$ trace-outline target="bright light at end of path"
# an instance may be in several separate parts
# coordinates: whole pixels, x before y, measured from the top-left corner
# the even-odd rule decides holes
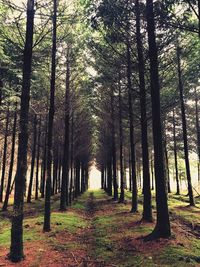
[[[101,187],[101,172],[97,169],[95,165],[94,164],[91,168],[89,178],[89,189],[100,189]]]

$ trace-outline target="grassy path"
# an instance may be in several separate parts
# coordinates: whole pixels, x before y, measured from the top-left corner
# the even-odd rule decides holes
[[[139,207],[140,212],[134,215],[130,213],[130,203],[122,204],[115,202],[102,191],[87,192],[82,196],[64,213],[58,212],[59,204],[59,198],[54,199],[52,218],[52,231],[49,233],[42,233],[43,211],[43,202],[39,201],[25,207],[26,212],[25,227],[25,249],[26,259],[22,262],[18,264],[12,264],[4,258],[9,251],[10,223],[7,214],[0,214],[0,266],[39,267],[60,267],[64,266],[69,267],[135,267],[139,266],[150,267],[159,266],[190,267],[195,267],[200,266],[200,236],[197,231],[193,232],[190,226],[181,219],[185,217],[183,212],[178,216],[175,212],[180,206],[184,207],[185,203],[180,201],[171,203],[172,209],[172,227],[173,235],[171,239],[151,242],[143,242],[142,237],[146,235],[152,231],[154,224],[140,222],[141,216],[141,204]],[[200,217],[198,217],[198,209],[193,210],[188,208],[184,211],[188,217],[195,217],[195,224],[200,223]],[[38,213],[33,211],[39,209]]]

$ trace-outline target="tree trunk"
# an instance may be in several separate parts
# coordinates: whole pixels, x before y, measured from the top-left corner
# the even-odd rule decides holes
[[[47,232],[51,230],[50,224],[51,208],[50,202],[51,196],[51,179],[52,171],[51,173],[52,161],[52,147],[54,116],[54,108],[55,102],[54,104],[55,92],[56,70],[56,55],[57,43],[56,45],[57,39],[57,0],[53,0],[53,30],[52,43],[53,41],[52,48],[52,52],[51,73],[51,78],[50,99],[50,105],[48,123],[47,147],[47,175],[45,193],[45,209],[44,220],[44,224],[43,228],[44,232]]]
[[[111,155],[108,156],[107,169],[107,192],[109,196],[112,196],[112,159]]]
[[[31,164],[31,168],[29,184],[28,190],[27,203],[31,203],[32,188],[33,182],[34,171],[35,163],[36,150],[37,136],[37,116],[35,113],[34,119],[34,123],[33,140],[32,155]]]
[[[3,157],[2,171],[1,182],[0,198],[0,202],[3,202],[3,195],[4,187],[5,175],[6,167],[7,151],[7,147],[8,143],[7,145],[8,137],[8,132],[9,128],[8,130],[9,124],[10,114],[9,107],[8,109],[6,119],[6,126],[4,138],[4,142]]]
[[[59,156],[58,167],[58,193],[61,193],[61,177],[62,163],[62,157],[60,152]]]
[[[44,142],[44,150],[43,154],[42,169],[43,169],[42,174],[41,189],[41,198],[44,198],[45,194],[45,189],[46,173],[47,157],[46,153],[47,155],[47,124],[46,127]]]
[[[168,154],[167,147],[167,143],[165,131],[164,129],[164,143],[163,141],[164,148],[165,164],[166,181],[167,191],[169,193],[171,193],[170,178],[169,163]]]
[[[131,163],[130,150],[129,152],[129,190],[131,193],[132,189],[132,176],[131,167]]]
[[[37,154],[36,169],[36,179],[35,194],[35,200],[39,199],[38,198],[38,194],[39,178],[39,170],[40,154],[40,147],[41,131],[41,117],[40,115],[39,125],[38,134],[38,138],[37,142],[38,140],[37,149]]]
[[[18,262],[24,258],[23,247],[23,210],[24,198],[25,184],[27,168],[27,157],[28,135],[28,118],[29,110],[30,88],[31,77],[32,57],[33,38],[34,16],[34,0],[27,0],[27,12],[26,35],[25,46],[24,50],[23,61],[23,70],[22,89],[21,100],[20,123],[20,129],[18,145],[18,152],[17,169],[15,179],[15,190],[13,212],[12,220],[11,239],[11,244],[9,258],[14,262]]]
[[[11,184],[12,180],[13,168],[14,164],[15,150],[16,133],[17,117],[17,111],[15,111],[14,118],[13,126],[12,139],[12,144],[11,153],[10,164],[9,168],[8,181],[7,185],[6,194],[2,210],[4,211],[8,210],[7,209],[10,193]]]
[[[66,63],[66,82],[65,101],[65,139],[64,144],[63,163],[62,182],[61,190],[60,209],[61,210],[63,211],[66,210],[66,207],[69,203],[69,156],[69,137],[70,139],[69,130],[69,123],[70,119],[69,108],[69,103],[70,83],[70,71],[69,52],[69,48],[67,48]]]
[[[122,103],[121,96],[121,82],[119,78],[119,85],[118,83],[119,91],[119,129],[120,153],[120,195],[119,202],[122,203],[124,202],[124,197],[125,199],[124,192],[124,175],[123,158],[123,134],[122,117]]]
[[[132,91],[131,72],[131,51],[130,42],[131,41],[127,40],[127,77],[128,95],[129,121],[130,141],[130,148],[131,162],[131,166],[132,186],[132,206],[131,211],[132,213],[137,212],[138,208],[138,194],[136,172],[136,164],[135,153],[134,134],[133,116],[132,99]]]
[[[147,237],[147,239],[164,237],[162,238],[168,238],[171,234],[169,218],[168,206],[167,199],[166,185],[164,169],[164,165],[162,137],[161,115],[160,102],[160,86],[159,82],[158,61],[157,46],[156,42],[155,29],[154,13],[153,6],[153,0],[147,0],[146,3],[147,32],[148,32],[149,55],[150,61],[150,72],[151,90],[152,112],[153,130],[154,152],[155,177],[156,185],[156,194],[157,216],[157,220],[155,228],[152,234]]]
[[[195,86],[195,110],[196,126],[197,142],[197,147],[198,163],[198,181],[200,184],[200,131],[199,118],[199,114],[198,101],[197,90]]]
[[[141,122],[141,130],[142,150],[142,154],[143,176],[143,192],[144,196],[143,207],[143,220],[151,222],[152,220],[152,211],[151,192],[150,173],[149,166],[149,162],[148,139],[148,128],[147,124],[146,103],[146,97],[145,74],[145,68],[143,52],[142,38],[141,34],[140,17],[140,13],[139,0],[136,0],[136,32],[137,40],[138,62],[139,76],[140,96],[140,100]]]
[[[71,134],[70,138],[71,146],[70,151],[71,149],[70,160],[70,167],[71,171],[70,176],[70,182],[69,197],[69,201],[71,204],[73,197],[73,192],[74,182],[73,171],[74,165],[73,167],[74,155],[73,151],[74,149],[74,123],[73,112],[72,110],[71,127]]]
[[[57,181],[58,175],[57,177],[58,172],[57,174],[58,168],[58,148],[56,148],[56,145],[57,141],[55,141],[55,145],[53,158],[53,181],[52,188],[51,192],[52,196],[56,194],[57,194]]]
[[[82,195],[85,191],[86,186],[85,173],[85,169],[83,161],[81,164],[81,193]]]
[[[104,173],[104,167],[102,164],[101,171],[101,189],[104,189],[104,182],[105,178]]]
[[[200,0],[198,0],[198,23],[199,35],[199,39],[200,37]]]
[[[115,126],[115,122],[114,99],[114,90],[112,87],[111,104],[111,108],[112,126],[112,159],[113,177],[113,181],[114,197],[113,195],[114,201],[118,200],[118,187],[117,182],[116,165],[116,141]]]
[[[184,150],[185,159],[186,173],[187,177],[188,189],[189,201],[191,206],[195,206],[194,198],[193,193],[191,178],[190,166],[189,157],[188,146],[187,127],[186,117],[185,110],[185,106],[183,92],[182,73],[181,67],[180,54],[180,47],[177,47],[177,64],[178,70],[177,68],[178,73],[178,77],[179,85],[178,84],[179,89],[180,101],[181,107],[182,125],[183,134]]]
[[[75,197],[78,197],[80,194],[80,161],[78,158],[76,161],[75,167],[76,165],[75,170],[76,168],[75,181],[75,185],[76,183],[75,188]]]
[[[154,166],[153,159],[153,155],[151,152],[151,173],[152,183],[151,190],[154,190]]]
[[[175,116],[175,112],[173,108],[173,139],[174,147],[173,145],[174,153],[174,157],[175,169],[176,185],[177,191],[176,189],[176,194],[179,195],[180,195],[179,177],[178,168],[177,150],[176,134],[176,127]]]

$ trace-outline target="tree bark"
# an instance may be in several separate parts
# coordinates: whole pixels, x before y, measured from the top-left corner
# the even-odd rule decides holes
[[[11,244],[9,258],[14,262],[18,262],[24,258],[23,247],[23,212],[24,198],[25,184],[27,168],[27,157],[28,135],[28,118],[29,110],[30,88],[31,77],[32,57],[33,38],[34,18],[34,0],[27,0],[27,13],[26,34],[25,45],[23,57],[23,70],[22,89],[21,100],[20,123],[20,129],[18,145],[18,152],[17,169],[15,179],[15,188],[14,201],[12,221],[11,238]]]
[[[47,175],[45,193],[45,208],[44,221],[43,232],[47,232],[51,230],[50,224],[51,210],[50,198],[51,200],[51,179],[52,171],[51,173],[52,161],[52,150],[53,130],[55,106],[54,100],[55,96],[55,92],[56,70],[56,64],[57,36],[57,0],[53,0],[53,27],[52,46],[51,73],[50,104],[49,112],[48,125],[47,146]]]
[[[1,181],[0,200],[0,202],[3,202],[4,183],[5,179],[6,164],[7,154],[8,137],[8,131],[10,115],[10,112],[9,107],[7,112],[6,119],[6,126],[4,138],[4,142],[3,155],[2,172]]]
[[[164,130],[164,139],[163,143],[164,147],[164,151],[165,165],[166,180],[167,192],[170,193],[171,193],[170,178],[169,163],[168,155],[167,146],[167,142],[166,138],[165,129]]]
[[[80,194],[80,160],[78,159],[76,159],[75,168],[75,197],[78,197]]]
[[[193,193],[191,178],[190,166],[189,157],[188,146],[187,127],[186,116],[185,109],[185,105],[184,100],[183,91],[182,74],[180,56],[180,48],[178,45],[177,50],[177,64],[178,70],[177,68],[178,74],[178,78],[179,84],[178,84],[180,100],[181,108],[182,126],[183,135],[184,149],[185,162],[187,179],[188,186],[188,190],[189,200],[191,206],[195,206],[195,203]]]
[[[109,196],[112,196],[112,157],[110,153],[110,150],[109,152],[107,166],[107,192]]]
[[[158,61],[157,46],[156,42],[155,29],[154,13],[153,4],[153,0],[146,0],[146,14],[147,22],[148,42],[149,47],[150,69],[151,92],[152,110],[153,131],[154,151],[154,160],[155,172],[156,192],[157,220],[156,225],[152,234],[147,237],[149,239],[158,238],[162,237],[167,239],[171,234],[168,208],[167,197],[165,176],[164,169],[164,165],[162,137],[161,115],[160,100],[160,86],[159,82]]]
[[[132,187],[132,205],[131,212],[133,213],[138,211],[138,191],[137,186],[136,167],[135,149],[134,138],[134,133],[133,116],[132,97],[132,91],[131,72],[131,51],[130,42],[128,38],[127,40],[127,76],[128,96],[128,102],[129,114],[129,118],[130,144],[131,165]]]
[[[69,108],[69,104],[70,84],[70,75],[69,48],[67,48],[66,63],[66,82],[65,101],[65,139],[64,144],[63,163],[62,182],[61,190],[60,209],[62,211],[66,210],[66,207],[69,203],[69,146],[70,148],[69,139],[70,138],[69,131],[69,126],[70,119]]]
[[[118,200],[118,187],[117,182],[116,165],[116,141],[115,126],[115,122],[114,99],[114,90],[112,87],[111,98],[111,108],[112,126],[112,158],[113,178],[113,182],[114,196],[113,194],[114,201]]]
[[[175,113],[174,108],[173,110],[173,139],[174,147],[173,145],[174,155],[175,171],[176,187],[176,194],[179,195],[180,195],[180,189],[179,180],[178,165],[177,150],[176,132],[176,128]]]
[[[35,194],[35,200],[39,199],[38,198],[38,194],[39,180],[39,170],[40,154],[40,147],[41,131],[41,117],[40,115],[39,124],[38,134],[38,138],[37,143],[38,141],[37,148],[37,153],[36,168],[36,179]]]
[[[17,117],[17,111],[15,111],[14,118],[13,126],[12,141],[11,155],[10,162],[8,178],[7,188],[6,190],[6,194],[2,210],[5,211],[7,210],[8,204],[10,193],[12,178],[14,162],[15,153],[15,149],[16,133]]]
[[[138,60],[139,78],[140,96],[140,100],[141,122],[141,130],[142,150],[142,154],[143,176],[143,192],[144,196],[143,207],[143,220],[151,222],[152,220],[152,212],[151,189],[150,177],[149,162],[148,139],[147,113],[146,115],[146,96],[145,73],[145,68],[143,52],[143,48],[141,32],[140,19],[140,11],[139,0],[136,0],[136,30],[137,42]]]
[[[31,203],[32,188],[33,182],[34,171],[35,163],[36,152],[37,136],[37,115],[35,115],[34,118],[34,123],[33,140],[32,154],[31,159],[31,169],[29,183],[27,199],[27,203]]]
[[[197,144],[197,148],[198,164],[198,181],[200,184],[200,132],[199,117],[199,111],[198,102],[197,89],[195,86],[195,114],[196,124],[196,128]]]
[[[123,203],[125,198],[124,193],[124,175],[123,158],[123,134],[122,117],[122,111],[121,88],[121,82],[119,78],[119,85],[118,83],[119,91],[119,129],[120,153],[120,193],[119,202],[122,203]]]
[[[74,148],[74,117],[73,112],[72,110],[71,121],[71,133],[70,140],[71,144],[70,149],[71,149],[70,160],[70,167],[71,171],[70,176],[70,183],[69,196],[69,200],[71,204],[72,200],[73,198],[74,200],[74,195],[73,191],[74,185],[73,168],[74,168],[73,164],[74,160],[74,150],[73,152]]]
[[[31,203],[32,188],[33,182],[34,171],[35,163],[36,152],[37,138],[37,116],[35,113],[34,119],[34,123],[33,140],[32,154],[31,163],[31,168],[29,184],[28,190],[27,203]]]

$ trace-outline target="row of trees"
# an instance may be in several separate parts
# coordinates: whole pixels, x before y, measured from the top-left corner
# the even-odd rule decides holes
[[[10,193],[14,190],[14,209],[12,219],[10,259],[16,262],[23,258],[23,215],[24,200],[31,203],[33,191],[35,200],[39,197],[44,198],[45,206],[43,231],[51,231],[51,196],[60,192],[60,210],[64,211],[71,201],[87,189],[89,168],[95,153],[96,163],[102,174],[102,188],[120,202],[125,202],[126,170],[129,169],[129,185],[132,192],[132,214],[138,211],[138,184],[142,187],[144,199],[143,204],[143,220],[152,222],[151,190],[155,183],[156,195],[157,217],[155,229],[146,239],[169,237],[171,233],[166,190],[171,191],[170,169],[173,165],[177,190],[176,194],[180,194],[180,180],[179,173],[180,159],[184,157],[189,201],[191,206],[195,205],[189,156],[194,151],[198,157],[198,174],[200,163],[200,144],[198,103],[199,87],[199,1],[158,1],[146,0],[146,3],[138,0],[97,1],[74,1],[68,2],[55,0],[51,2],[28,0],[26,5],[17,5],[14,1],[4,0],[1,5],[0,34],[0,85],[2,153],[2,168],[0,200],[4,202],[3,209],[7,208]]]
[[[92,155],[92,136],[93,122],[90,104],[91,92],[90,74],[88,74],[84,41],[87,36],[87,32],[83,33],[83,29],[80,23],[80,14],[74,14],[78,4],[74,1],[70,7],[67,3],[60,3],[56,0],[52,2],[28,0],[26,6],[10,1],[4,1],[1,10],[2,19],[1,24],[1,112],[1,135],[3,139],[2,154],[2,172],[0,188],[0,200],[3,204],[3,211],[7,211],[9,199],[14,189],[14,202],[11,233],[11,244],[9,258],[16,263],[24,257],[23,246],[23,231],[24,201],[30,203],[33,199],[44,198],[44,224],[43,228],[45,232],[51,230],[51,196],[60,193],[60,210],[64,212],[71,202],[88,188],[88,178]]]
[[[132,207],[131,212],[138,212],[138,185],[142,187],[143,195],[143,220],[152,222],[151,190],[155,184],[156,194],[157,219],[154,231],[146,239],[169,237],[171,233],[167,200],[167,193],[171,191],[170,169],[174,169],[174,179],[176,183],[176,193],[180,195],[180,179],[183,172],[178,169],[183,158],[186,166],[184,170],[187,186],[190,206],[195,206],[194,191],[198,193],[191,183],[198,183],[191,176],[191,163],[188,155],[197,154],[196,174],[199,170],[199,107],[198,103],[199,93],[199,47],[198,26],[199,14],[196,18],[199,2],[159,1],[145,1],[120,1],[102,1],[96,4],[93,0],[87,9],[92,25],[93,30],[99,36],[89,42],[95,61],[93,65],[97,73],[95,96],[98,104],[95,108],[98,124],[96,135],[97,141],[97,165],[102,174],[102,186],[109,195],[113,195],[114,200],[124,201],[124,191],[127,186],[126,170],[129,169],[129,185],[132,192]],[[188,20],[183,20],[186,15]]]

